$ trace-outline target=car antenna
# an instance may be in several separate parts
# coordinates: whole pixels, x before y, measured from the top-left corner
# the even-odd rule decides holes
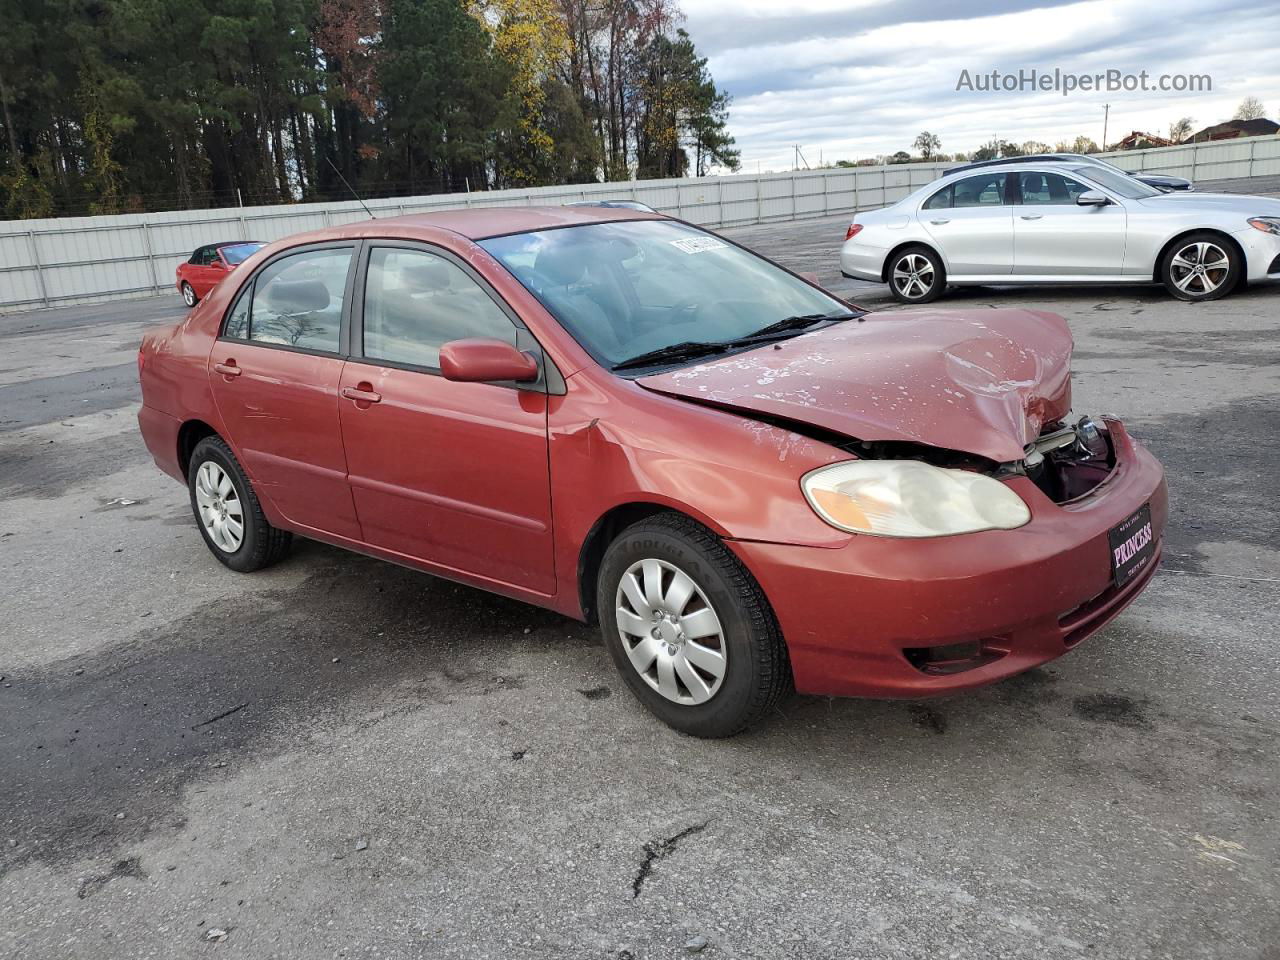
[[[361,205],[372,220],[376,218],[365,202],[353,188],[333,162],[330,157],[326,155],[326,161],[338,176],[342,182]]]

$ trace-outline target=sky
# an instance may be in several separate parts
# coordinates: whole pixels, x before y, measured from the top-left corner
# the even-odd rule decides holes
[[[995,136],[1012,142],[1073,140],[1080,133],[1102,142],[1105,103],[1111,104],[1106,138],[1112,143],[1134,129],[1167,135],[1169,124],[1183,116],[1194,118],[1195,129],[1229,119],[1244,96],[1261,98],[1269,118],[1280,121],[1280,61],[1273,46],[1280,35],[1280,4],[1263,0],[1082,0],[978,0],[968,3],[932,0],[682,0],[687,28],[719,87],[732,95],[728,127],[741,150],[743,171],[791,169],[797,142],[810,165],[909,150],[917,134],[925,129],[941,137],[943,152],[972,151]],[[1027,91],[987,93],[955,89],[962,74],[1016,73],[1032,69],[1083,74],[1148,71],[1153,83],[1162,75],[1209,75],[1213,89],[1201,92],[1061,92]]]

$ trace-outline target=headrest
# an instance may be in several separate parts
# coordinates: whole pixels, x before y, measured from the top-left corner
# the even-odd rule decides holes
[[[298,281],[276,281],[268,287],[268,303],[272,309],[280,313],[297,313],[322,310],[330,305],[330,294],[328,288],[320,280],[300,280]]]
[[[405,262],[400,271],[404,288],[416,292],[442,291],[449,288],[451,279],[449,267],[444,261],[434,257],[415,256]]]
[[[586,263],[581,247],[569,244],[557,243],[544,247],[537,255],[534,266],[537,273],[555,285],[569,286],[581,280],[585,272]]]

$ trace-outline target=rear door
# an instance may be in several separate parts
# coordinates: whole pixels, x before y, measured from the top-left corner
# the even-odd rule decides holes
[[[917,213],[920,222],[944,254],[950,277],[979,276],[1010,274],[1013,268],[1013,206],[1007,202],[1005,189],[1006,173],[989,171],[955,181],[927,198]]]
[[[347,480],[338,409],[338,393],[343,365],[342,327],[350,313],[351,278],[355,269],[357,244],[346,242],[291,250],[267,262],[245,288],[229,312],[210,356],[210,384],[234,449],[255,485],[292,524],[355,540],[360,533]]]
[[[1047,171],[1025,171],[1010,175],[1018,201],[1014,223],[1015,236],[1014,271],[1016,275],[1051,276],[1116,276],[1122,274],[1126,246],[1127,216],[1124,207],[1114,203],[1103,206],[1081,206],[1076,203],[1078,195],[1096,188],[1060,173]]]
[[[352,491],[365,540],[370,544],[452,570],[546,594],[554,592],[545,374],[534,384],[452,382],[439,375],[439,348],[448,341],[469,337],[495,337],[539,355],[538,346],[507,305],[472,269],[446,251],[422,244],[370,241],[355,300],[364,326],[354,328],[350,358],[342,374],[340,413]]]

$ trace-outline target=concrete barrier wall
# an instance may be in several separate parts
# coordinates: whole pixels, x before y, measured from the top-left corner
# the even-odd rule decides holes
[[[270,241],[308,230],[367,218],[356,201],[0,222],[0,312],[142,296],[173,288],[174,270],[198,245],[240,239]],[[637,199],[669,214],[712,228],[817,217],[878,207],[892,202],[933,179],[955,163],[914,163],[901,165],[830,169],[720,177],[637,181],[372,200],[368,204],[378,217],[470,206],[553,205],[590,198]],[[1202,180],[1280,174],[1280,137],[1262,137],[1104,155],[1126,169],[1164,173]]]

